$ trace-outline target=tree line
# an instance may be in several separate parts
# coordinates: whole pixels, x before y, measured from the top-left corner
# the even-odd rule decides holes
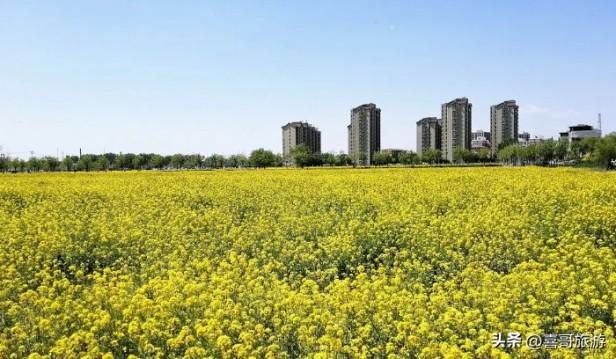
[[[513,165],[568,165],[594,167],[610,169],[616,167],[616,132],[601,138],[589,137],[573,142],[548,140],[523,146],[517,144],[507,144],[500,149],[497,154],[496,159],[501,162]]]
[[[227,156],[216,154],[205,156],[198,154],[185,154],[163,155],[152,153],[125,153],[85,154],[81,156],[65,156],[62,160],[51,156],[33,157],[27,160],[0,155],[0,172],[80,171],[190,169],[253,168],[259,168],[289,166],[305,167],[318,166],[356,166],[350,155],[343,153],[311,153],[307,146],[300,145],[295,147],[287,158],[262,148],[252,151],[249,156],[238,154]],[[482,149],[476,152],[465,149],[455,149],[454,154],[454,163],[465,164],[497,162],[512,165],[577,165],[607,168],[616,168],[616,132],[602,138],[585,138],[570,145],[564,141],[547,140],[523,146],[515,142],[502,143],[494,157],[488,149]],[[440,150],[430,149],[420,155],[412,151],[381,151],[374,154],[372,161],[374,166],[401,165],[429,165],[449,163],[442,159]]]
[[[53,156],[37,157],[32,157],[27,160],[4,156],[0,157],[0,171],[7,172],[69,171],[90,171],[123,170],[180,169],[232,168],[255,167],[260,168],[282,166],[282,157],[270,151],[262,149],[256,149],[248,156],[241,154],[230,155],[226,157],[219,154],[213,154],[209,156],[204,156],[200,154],[185,154],[163,155],[152,153],[125,153],[85,154],[81,156],[66,156],[61,160]]]

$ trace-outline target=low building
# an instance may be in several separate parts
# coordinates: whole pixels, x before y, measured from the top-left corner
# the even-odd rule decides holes
[[[471,151],[478,153],[482,149],[486,149],[491,150],[490,139],[490,132],[479,130],[471,133]]]
[[[394,162],[399,162],[400,156],[408,151],[401,149],[386,148],[388,149],[382,149],[381,152],[385,153],[390,154]]]
[[[601,136],[601,130],[597,129],[590,125],[583,124],[579,124],[574,126],[570,126],[568,131],[559,133],[559,141],[567,141],[569,148],[572,143],[583,140],[582,139],[591,137],[600,138]]]
[[[536,135],[531,136],[528,132],[523,132],[518,138],[518,144],[523,147],[527,147],[532,144],[536,144],[545,141],[544,137],[539,135],[540,136]]]

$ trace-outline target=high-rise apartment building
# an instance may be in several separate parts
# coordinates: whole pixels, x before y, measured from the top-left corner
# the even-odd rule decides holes
[[[496,105],[491,106],[490,114],[491,132],[492,139],[491,144],[491,150],[494,155],[496,153],[500,144],[510,141],[517,141],[518,137],[518,106],[515,100],[509,100]]]
[[[307,146],[312,153],[321,153],[321,133],[318,129],[306,122],[291,122],[282,127],[283,156],[287,162],[290,157],[291,151],[295,146],[303,144]]]
[[[456,149],[462,149],[471,150],[471,136],[472,114],[472,105],[467,98],[458,98],[442,105],[441,128],[441,154],[443,159],[450,161],[454,161],[454,153]]]
[[[416,142],[417,148],[417,153],[420,157],[425,151],[432,149],[437,150],[441,150],[441,121],[435,117],[428,117],[416,122],[417,127],[416,134],[417,138]]]
[[[380,139],[380,118],[381,110],[371,103],[359,106],[351,110],[351,123],[347,126],[348,134],[348,155],[356,164],[369,165],[373,162],[373,157],[376,152],[380,151],[381,146]]]

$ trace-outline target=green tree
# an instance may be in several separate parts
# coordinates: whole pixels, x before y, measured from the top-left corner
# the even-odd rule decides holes
[[[173,154],[170,159],[170,163],[171,167],[175,169],[179,169],[183,168],[184,164],[184,155],[180,154]]]
[[[60,162],[59,162],[57,158],[50,156],[46,156],[44,157],[39,159],[40,168],[44,171],[55,171],[59,169]]]
[[[252,151],[249,158],[249,162],[251,166],[258,168],[262,168],[271,167],[276,165],[278,160],[274,154],[270,151],[266,150],[262,148]]]
[[[437,149],[428,149],[422,153],[422,161],[426,162],[431,164],[440,163],[442,156],[441,151]]]
[[[399,159],[400,163],[404,164],[405,165],[414,165],[420,163],[420,159],[417,153],[416,153],[412,151],[408,151],[400,155]]]
[[[373,163],[378,166],[389,165],[393,160],[391,153],[387,152],[379,151],[374,154]]]
[[[65,156],[65,157],[62,161],[61,168],[66,171],[71,171],[73,170],[75,165],[73,159],[69,156]]]
[[[478,160],[482,163],[488,162],[490,160],[491,156],[491,152],[489,149],[485,148],[481,148],[478,153]]]
[[[550,140],[541,142],[542,145],[547,145],[548,149],[544,152],[549,154],[550,148],[552,152],[552,157],[550,160],[556,159],[557,160],[565,160],[568,152],[568,143],[564,141],[555,141],[550,139]]]
[[[110,168],[110,163],[107,157],[103,155],[99,155],[96,159],[94,164],[94,168],[99,171],[106,171]]]
[[[18,158],[14,158],[9,161],[9,168],[10,166],[12,172],[24,172],[26,167],[27,167],[26,161],[23,160]]]
[[[192,154],[185,157],[184,164],[184,168],[188,168],[197,169],[202,168],[203,164],[203,157],[199,154]]]
[[[163,168],[165,164],[165,160],[163,156],[157,154],[153,154],[150,158],[149,161],[148,166],[152,168],[158,169],[162,169]]]
[[[291,149],[291,158],[295,166],[302,168],[306,166],[310,165],[311,159],[311,152],[308,146],[304,145],[305,144],[301,144],[296,146]]]
[[[31,157],[27,162],[27,168],[29,172],[37,172],[41,170],[41,161],[35,157]]]
[[[88,154],[84,155],[82,155],[77,164],[77,169],[81,171],[89,171],[93,169],[94,167],[94,161],[92,156]]]
[[[557,144],[555,141],[550,139],[539,143],[537,149],[537,159],[540,165],[547,165],[551,163],[555,159],[565,160],[564,159],[566,152],[566,147],[564,147],[562,142]]]
[[[204,163],[206,167],[218,169],[216,168],[223,168],[225,162],[225,158],[221,155],[215,154],[213,154],[204,159]]]
[[[234,154],[236,155],[232,155],[225,159],[225,165],[226,167],[239,168],[247,167],[249,164],[248,159],[245,155],[241,154]]]
[[[350,156],[344,153],[339,153],[336,157],[336,165],[339,166],[348,166],[352,164],[352,160]]]
[[[597,143],[592,157],[595,163],[600,167],[607,168],[607,169],[616,167],[616,133],[611,133],[611,134],[602,138]]]
[[[471,153],[468,149],[462,148],[456,148],[454,151],[453,155],[454,161],[458,162],[459,163],[463,163],[468,162],[468,161],[471,157]]]
[[[321,155],[321,159],[322,163],[328,166],[335,166],[337,161],[335,154],[331,153],[324,153]]]
[[[3,155],[0,155],[0,171],[5,172],[9,169],[9,165],[10,159],[7,157]]]
[[[138,170],[143,168],[145,166],[146,162],[146,160],[143,155],[139,154],[140,155],[135,155],[132,160],[132,166],[133,168]]]

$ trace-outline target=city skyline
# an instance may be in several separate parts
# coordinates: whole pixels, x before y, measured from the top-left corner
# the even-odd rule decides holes
[[[420,4],[359,2],[239,4],[186,2],[176,4],[154,1],[146,3],[134,2],[83,3],[65,1],[50,3],[7,2],[0,4],[0,46],[4,56],[0,60],[0,142],[1,150],[21,157],[64,154],[115,152],[200,153],[243,154],[260,147],[280,152],[280,125],[296,121],[315,123],[323,133],[322,152],[347,152],[348,109],[362,103],[376,103],[382,110],[381,147],[416,149],[415,122],[424,117],[439,116],[439,106],[446,100],[466,95],[474,105],[472,130],[490,128],[490,106],[513,97],[520,104],[520,130],[553,139],[564,129],[577,124],[596,125],[597,112],[603,114],[603,134],[616,131],[613,84],[616,79],[615,47],[607,46],[616,35],[616,4],[606,1],[559,4],[525,1],[510,3],[475,2],[472,6],[451,2]],[[359,52],[368,43],[372,49],[359,56]],[[452,36],[466,40],[452,43]],[[498,61],[486,54],[498,54]],[[450,50],[442,52],[445,42]],[[506,73],[507,81],[498,80]]]

